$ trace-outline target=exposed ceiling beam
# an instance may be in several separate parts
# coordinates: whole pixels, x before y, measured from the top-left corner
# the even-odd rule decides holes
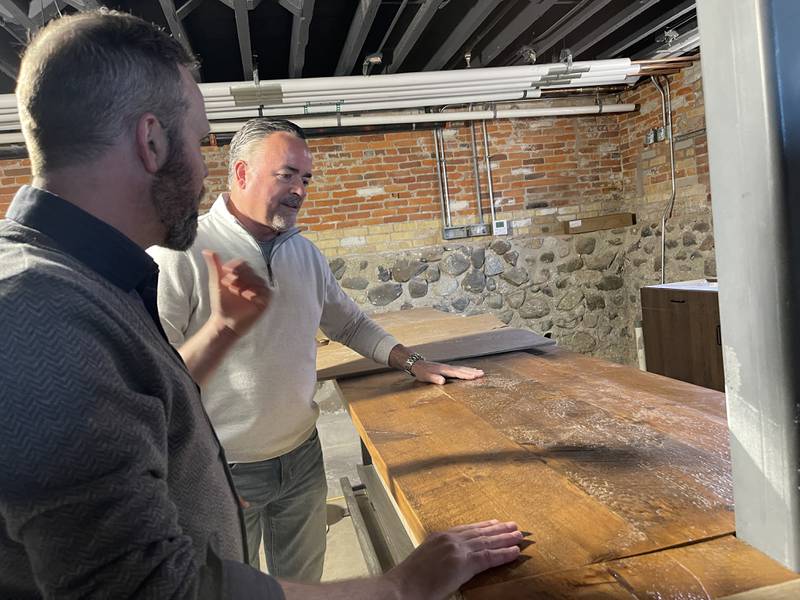
[[[393,54],[392,63],[387,66],[386,73],[395,73],[406,59],[409,53],[429,23],[441,4],[442,0],[425,0],[419,7],[410,24],[394,49]]]
[[[577,58],[584,52],[589,49],[601,40],[610,35],[624,25],[645,11],[656,5],[661,0],[639,0],[639,2],[630,4],[593,30],[590,35],[570,46],[573,56]]]
[[[243,70],[243,81],[249,81],[253,79],[253,61],[247,3],[246,0],[233,0],[234,11]]]
[[[450,57],[462,47],[497,6],[497,2],[493,0],[479,0],[463,18],[442,44],[434,55],[423,68],[424,71],[441,70],[445,65]]]
[[[278,0],[278,3],[284,8],[296,16],[301,14],[303,5],[303,0]]]
[[[289,68],[289,77],[296,78],[302,77],[302,73],[305,60],[306,47],[308,43],[310,26],[313,13],[315,0],[301,0],[302,4],[300,13],[294,15],[292,29]]]
[[[478,56],[473,56],[472,66],[487,66],[502,52],[531,26],[535,21],[556,4],[556,0],[541,0],[537,2],[532,0],[527,6],[485,45]]]
[[[558,24],[533,41],[531,45],[539,56],[545,57],[546,51],[565,39],[568,35],[609,4],[613,0],[588,0],[572,9],[565,17],[560,20]]]
[[[28,44],[28,29],[18,25],[12,21],[1,16],[0,17],[0,27],[6,31],[19,43],[24,46]]]
[[[65,3],[82,12],[99,9],[101,5],[95,0],[64,0]],[[34,1],[32,4],[36,3]]]
[[[41,25],[58,16],[61,12],[69,3],[64,0],[44,0],[43,2],[39,1],[34,1],[30,3],[28,15],[31,20]]]
[[[380,5],[380,0],[360,0],[350,26],[346,40],[339,58],[335,73],[336,76],[348,75],[351,71],[357,58],[357,54],[363,46],[366,37],[371,27]]]
[[[246,0],[246,6],[248,10],[253,10],[258,7],[262,0]],[[236,0],[218,0],[227,6],[232,9],[235,9]]]
[[[161,7],[166,19],[173,37],[179,42],[190,55],[194,56],[190,41],[183,25],[182,21],[178,18],[175,6],[173,0],[159,0]]]
[[[0,12],[7,16],[10,20],[32,32],[36,31],[40,25],[30,19],[26,11],[21,8],[14,0],[0,0]]]
[[[179,20],[183,20],[193,11],[201,4],[202,4],[204,0],[187,0],[177,9],[176,13]]]
[[[9,44],[2,44],[0,47],[0,71],[16,82],[20,63],[20,57]]]
[[[685,0],[685,1],[671,9],[662,15],[657,22],[649,24],[641,28],[611,48],[600,54],[597,58],[604,59],[613,58],[619,55],[626,50],[644,39],[662,30],[666,27],[673,21],[695,10],[695,0]]]

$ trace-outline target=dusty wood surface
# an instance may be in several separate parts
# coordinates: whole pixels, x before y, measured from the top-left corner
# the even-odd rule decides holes
[[[492,518],[515,521],[530,535],[520,561],[478,577],[464,589],[467,598],[632,598],[632,590],[659,590],[661,598],[717,597],[790,579],[796,576],[731,537],[734,527],[724,394],[615,364],[554,349],[531,353],[515,353],[461,361],[484,370],[487,377],[473,382],[453,382],[441,387],[420,385],[392,372],[339,382],[356,426],[417,538],[457,524]],[[707,595],[681,595],[675,590],[694,591],[697,585],[708,586]],[[721,573],[739,560],[744,567],[726,579]],[[547,589],[554,594],[537,596]]]
[[[489,314],[466,316],[443,312],[430,308],[411,309],[373,315],[373,319],[405,345],[412,348],[431,360],[444,361],[551,345],[553,341],[526,330],[510,328],[496,317]],[[317,380],[323,380],[383,371],[389,368],[362,356],[342,344],[330,341],[319,347],[317,353]]]
[[[594,564],[578,569],[513,580],[498,584],[465,590],[463,594],[467,600],[483,600],[560,599],[564,598],[618,600],[647,599],[702,600],[713,599],[760,587],[764,581],[785,582],[797,576],[731,535],[717,539],[640,556]],[[735,600],[755,600],[799,598],[800,596],[760,596],[761,588],[740,596],[734,596]],[[798,579],[787,584],[796,587]]]
[[[800,596],[800,578],[790,581],[727,596],[723,600],[797,600]]]
[[[405,343],[430,361],[449,363],[457,360],[555,345],[554,341],[527,330],[507,327],[452,337],[447,339],[422,343]],[[349,359],[325,368],[317,368],[317,381],[357,376],[391,370],[388,366],[360,356],[356,354],[357,358]]]

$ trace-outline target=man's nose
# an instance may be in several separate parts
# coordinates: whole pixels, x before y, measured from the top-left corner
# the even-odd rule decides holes
[[[306,188],[302,181],[294,180],[291,191],[302,199],[304,199],[306,195]]]

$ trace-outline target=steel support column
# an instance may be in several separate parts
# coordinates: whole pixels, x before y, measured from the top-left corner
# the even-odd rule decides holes
[[[800,305],[797,298],[800,291],[800,80],[797,76],[800,41],[795,28],[800,19],[800,3],[795,0],[700,0],[697,6],[702,44],[702,66],[707,125],[729,427],[733,472],[737,536],[796,571],[800,569],[800,428],[798,421],[800,394]]]

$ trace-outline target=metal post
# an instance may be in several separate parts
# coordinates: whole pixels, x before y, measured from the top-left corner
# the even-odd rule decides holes
[[[489,143],[488,132],[485,119],[481,121],[484,149],[484,154],[487,176],[488,193],[489,199],[490,215],[493,229],[491,230],[494,232],[495,211],[491,164],[491,158],[489,152]]]
[[[796,75],[800,44],[795,27],[800,20],[800,2],[793,0],[701,0],[697,4],[703,55],[702,65],[710,164],[728,414],[732,462],[737,536],[796,571],[800,569],[800,429],[798,425],[800,317],[800,142],[800,81]]]

